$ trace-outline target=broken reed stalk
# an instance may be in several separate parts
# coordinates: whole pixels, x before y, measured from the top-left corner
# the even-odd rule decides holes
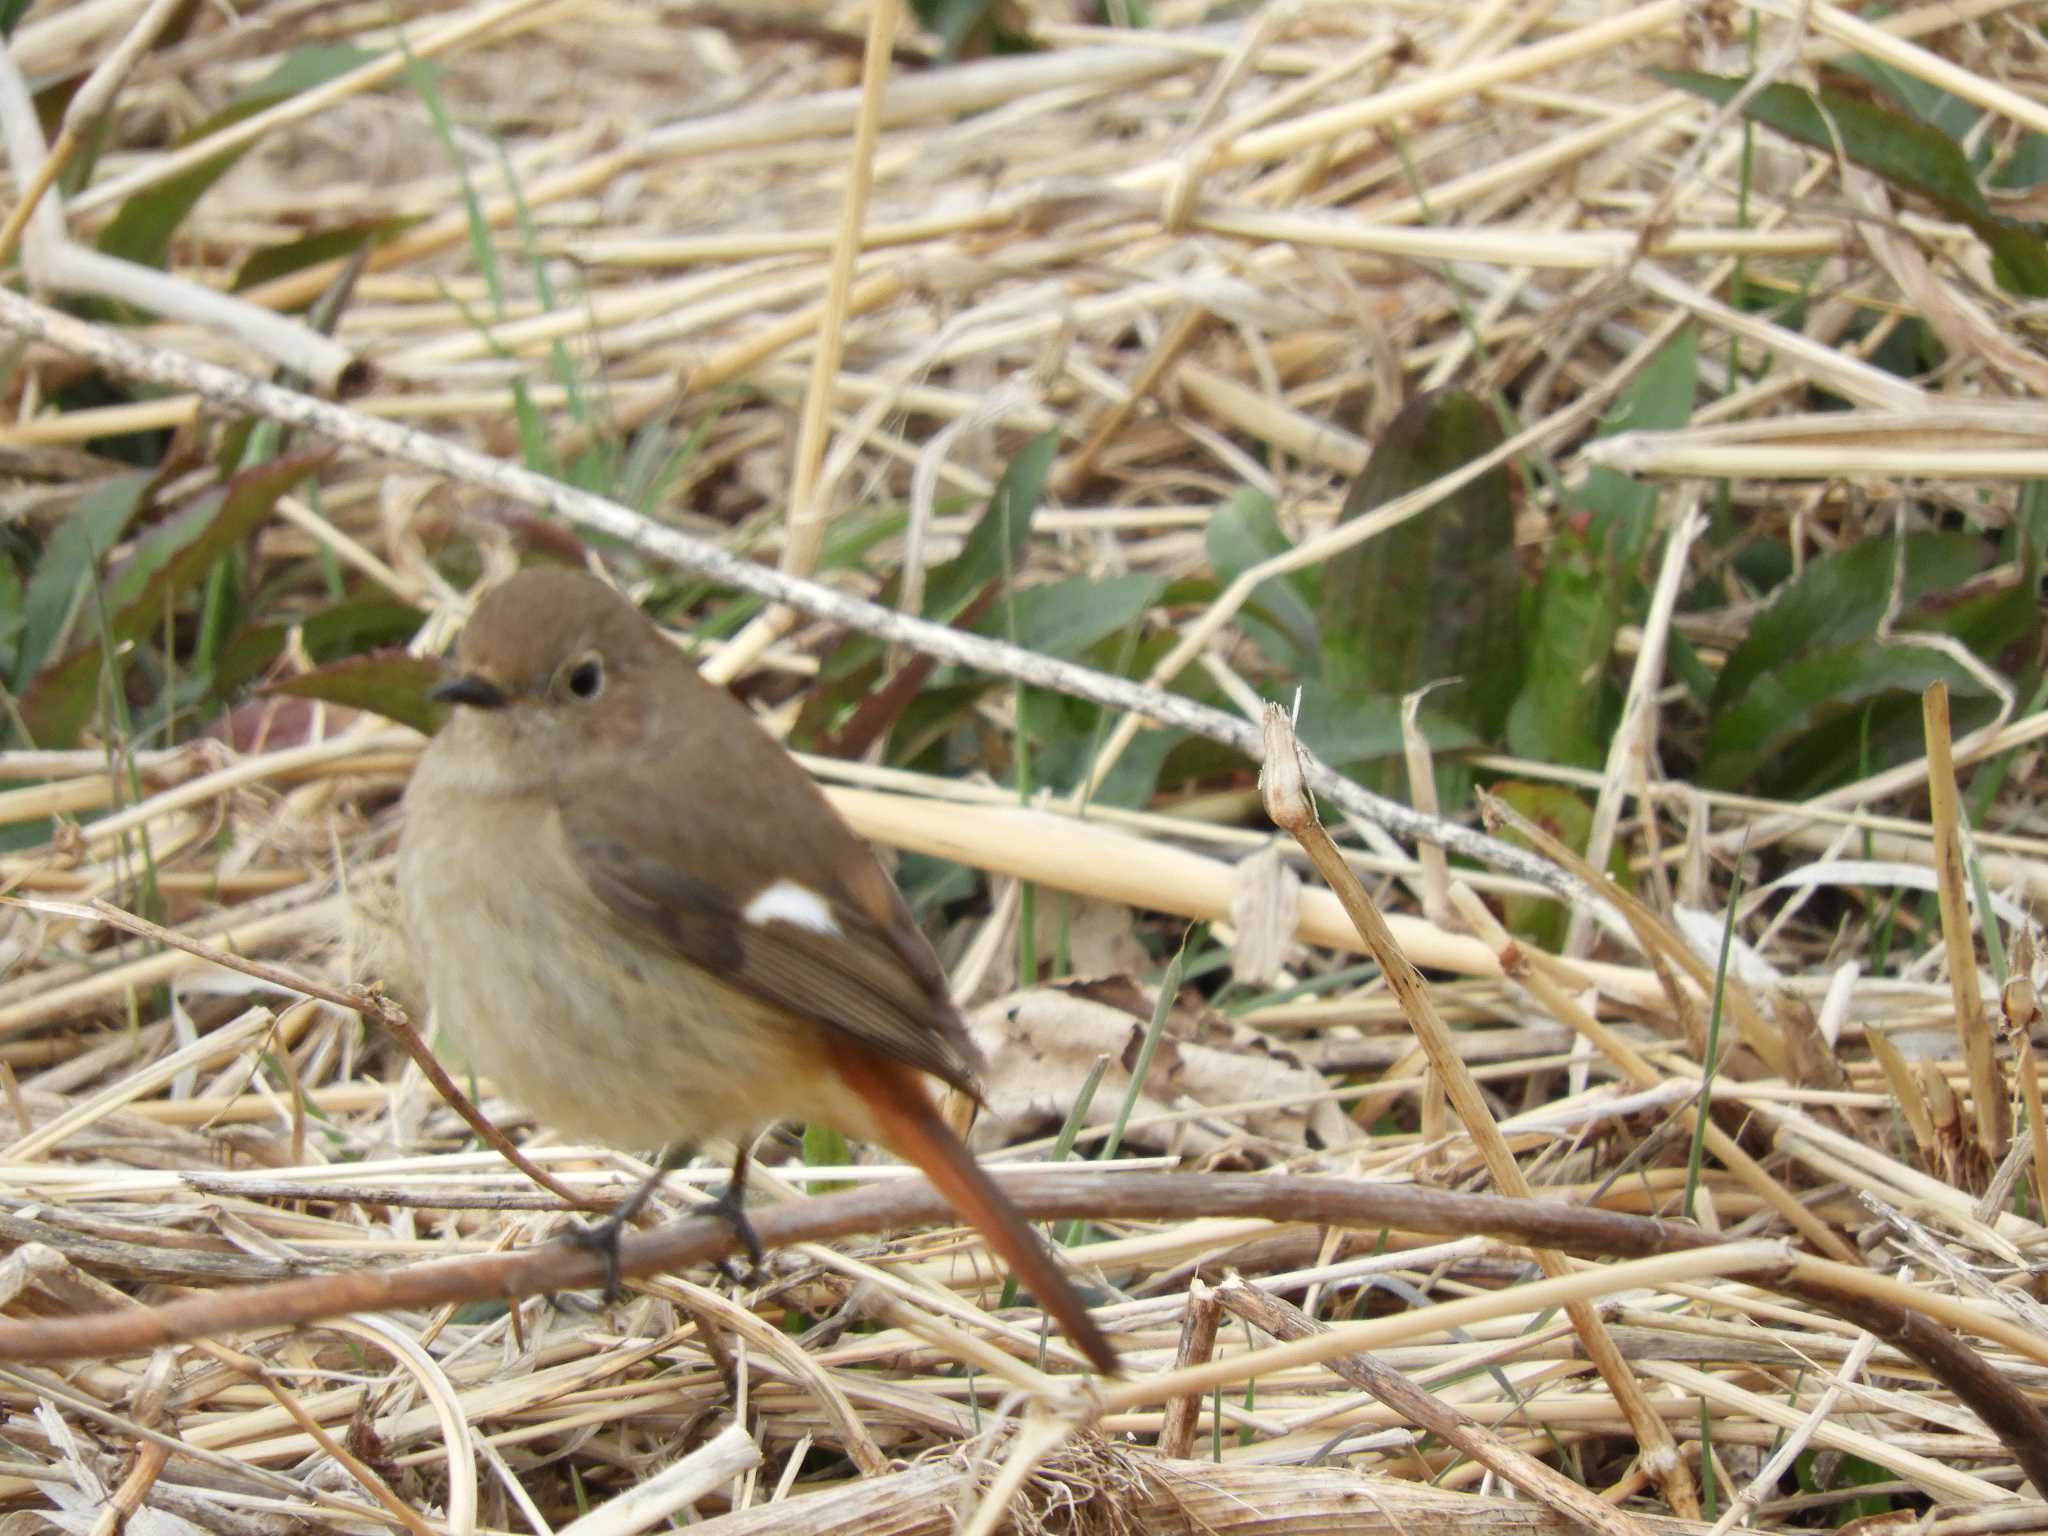
[[[1527,1199],[1533,1192],[1431,1000],[1423,977],[1408,961],[1374,904],[1320,823],[1303,774],[1301,754],[1288,713],[1270,702],[1264,713],[1264,756],[1259,781],[1269,817],[1299,842],[1316,868],[1337,894],[1398,1000],[1439,1082],[1496,1185],[1505,1195]],[[1668,1425],[1650,1402],[1594,1306],[1574,1300],[1565,1309],[1582,1342],[1635,1432],[1641,1460],[1681,1518],[1698,1518],[1698,1492]],[[1539,1246],[1533,1254],[1546,1275],[1557,1280],[1572,1270],[1564,1253]]]
[[[1969,1073],[1977,1140],[1986,1168],[1995,1167],[2006,1151],[2011,1125],[2007,1089],[1997,1065],[1991,1027],[1983,1005],[1971,909],[1966,895],[1962,835],[1964,813],[1956,780],[1947,686],[1937,680],[1923,692],[1923,720],[1927,752],[1929,812],[1934,838],[1937,891],[1956,1025]],[[1995,923],[1996,918],[1987,912],[1983,919]]]

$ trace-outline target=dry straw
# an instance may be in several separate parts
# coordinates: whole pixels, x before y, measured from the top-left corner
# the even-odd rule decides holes
[[[2003,679],[2000,715],[1958,740],[1930,697],[1924,759],[1795,806],[1669,779],[1661,749],[1689,727],[1669,658],[1725,655],[1757,616],[1698,506],[1815,558],[1928,505],[1996,527],[2047,465],[2037,316],[2002,291],[1972,230],[1838,159],[1741,126],[1648,70],[1749,68],[1798,84],[1855,54],[1982,111],[1970,147],[1997,160],[2047,128],[2048,70],[2027,6],[1976,0],[1858,13],[1831,4],[1300,4],[1227,11],[1156,0],[1148,29],[1082,25],[1061,5],[1008,7],[1040,50],[945,64],[888,2],[789,11],[607,0],[200,6],[41,0],[11,35],[0,75],[12,416],[0,429],[7,516],[43,532],[117,467],[90,451],[105,435],[261,415],[342,445],[315,502],[286,500],[249,559],[288,613],[319,606],[323,565],[430,610],[422,650],[460,621],[451,539],[502,573],[534,507],[644,579],[692,570],[785,604],[716,655],[785,726],[850,627],[892,642],[898,666],[963,666],[1105,703],[1113,717],[1076,780],[1026,808],[1009,791],[841,760],[820,766],[844,812],[877,841],[982,870],[1003,888],[945,938],[1001,1014],[1023,881],[1100,971],[1138,969],[1132,938],[1250,912],[1243,858],[1274,838],[1249,798],[1265,664],[1245,639],[1262,584],[1388,533],[1443,486],[1337,525],[1345,488],[1402,398],[1445,382],[1513,397],[1530,559],[1596,468],[1664,487],[1656,600],[1608,661],[1630,704],[1600,772],[1487,757],[1484,776],[1568,783],[1598,807],[1596,849],[1507,850],[1459,804],[1427,817],[1320,776],[1333,824],[1277,964],[1301,978],[1375,954],[1380,980],[1170,1032],[1119,1133],[1141,1166],[1010,1174],[1036,1216],[1098,1221],[1076,1256],[1127,1359],[1122,1380],[1096,1383],[915,1183],[782,1166],[768,1268],[739,1287],[681,1279],[721,1243],[711,1222],[638,1235],[629,1300],[609,1311],[538,1293],[591,1282],[584,1256],[544,1241],[638,1177],[635,1158],[560,1146],[474,1083],[529,1170],[487,1153],[383,1032],[409,995],[387,874],[396,802],[418,738],[341,710],[273,711],[269,748],[21,753],[0,760],[9,971],[0,981],[0,1301],[0,1494],[20,1508],[215,1530],[633,1531],[680,1518],[711,1532],[1050,1529],[1706,1532],[1703,1483],[1766,1528],[1833,1522],[1849,1495],[1793,1495],[1775,1470],[1802,1444],[1936,1510],[1929,1533],[1986,1530],[2048,1488],[2048,1339],[2030,1281],[2043,1233],[2010,1181],[2048,1162],[2032,1065],[2032,943],[2001,993],[1986,963],[1979,900],[2048,891],[2048,849],[2030,805],[2042,722]],[[1140,682],[928,625],[822,555],[867,507],[900,505],[910,525],[873,562],[944,560],[1022,441],[1055,431],[1054,494],[1017,576],[1209,574],[1203,529],[1239,487],[1268,492],[1294,546],[1206,597],[1146,614]],[[702,437],[652,504],[575,492],[516,467],[515,383],[563,460],[630,431]],[[1203,734],[1239,754],[1211,795],[1132,812],[1089,803],[1145,731]],[[178,227],[167,272],[124,272],[94,248],[116,211],[234,147],[249,150]],[[1685,326],[1700,338],[1694,426],[1592,439],[1603,412]],[[1110,986],[1118,1023],[1036,1093],[1054,1131],[1081,1073],[1108,1058],[1088,1150],[1112,1120],[1153,999]],[[245,256],[368,215],[411,220],[356,271],[326,261],[227,295]],[[1821,922],[1816,887],[1881,879],[1936,892],[1873,980],[1867,922]],[[295,48],[349,42],[367,56],[315,91],[177,143]],[[1303,1075],[1292,1100],[1194,1096],[1173,1063],[1207,1049],[1287,1056]],[[1739,858],[1782,872],[1738,924],[1755,948],[1726,985],[1682,908],[1717,912]],[[1508,936],[1497,898],[1547,892],[1572,902],[1573,937],[1554,955]],[[268,980],[115,930],[99,902],[157,911],[185,942],[269,965]],[[1915,384],[1875,360],[1908,319],[1941,337],[1945,371]],[[151,385],[132,404],[56,409],[82,360]],[[157,318],[111,332],[47,302],[109,289]],[[47,145],[29,85],[92,76]],[[2012,770],[1985,826],[1963,829],[1974,773],[1995,756]],[[1017,710],[992,690],[971,725],[1009,751]],[[352,281],[331,338],[292,312]],[[1603,886],[1608,844],[1635,861],[1635,894]],[[1283,1135],[1337,1103],[1343,1137]],[[1728,1059],[1702,1059],[1717,989]],[[416,84],[427,76],[454,129],[444,144]],[[1425,871],[1418,835],[1470,857]],[[281,362],[329,399],[273,386]]]

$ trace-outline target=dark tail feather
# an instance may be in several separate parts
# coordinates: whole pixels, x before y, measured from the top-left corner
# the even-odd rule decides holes
[[[1034,1230],[959,1139],[947,1128],[919,1074],[913,1068],[880,1058],[857,1046],[837,1052],[840,1072],[868,1104],[889,1147],[916,1165],[960,1214],[972,1224],[1098,1370],[1110,1375],[1119,1373],[1118,1355]]]

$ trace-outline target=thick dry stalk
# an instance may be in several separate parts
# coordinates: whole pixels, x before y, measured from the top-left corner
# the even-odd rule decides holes
[[[1213,1355],[1221,1314],[1216,1293],[1198,1277],[1189,1287],[1180,1338],[1176,1348],[1174,1363],[1176,1370],[1206,1363]],[[1169,1401],[1157,1444],[1161,1455],[1183,1458],[1192,1452],[1194,1432],[1205,1404],[1200,1393],[1188,1393]]]
[[[1474,933],[1496,948],[1504,975],[1524,986],[1555,1016],[1600,1050],[1637,1089],[1649,1090],[1669,1080],[1636,1049],[1579,1005],[1550,967],[1556,959],[1516,943],[1471,889],[1460,882],[1452,888],[1451,899]],[[1757,1162],[1732,1136],[1710,1118],[1705,1129],[1705,1145],[1715,1158],[1757,1192],[1785,1220],[1826,1255],[1847,1265],[1861,1262],[1854,1248]]]

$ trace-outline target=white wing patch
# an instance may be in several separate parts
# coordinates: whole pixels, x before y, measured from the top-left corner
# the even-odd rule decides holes
[[[843,932],[825,901],[810,889],[785,877],[774,882],[759,892],[743,909],[742,916],[750,925],[761,926],[780,921],[824,935],[839,936]]]

